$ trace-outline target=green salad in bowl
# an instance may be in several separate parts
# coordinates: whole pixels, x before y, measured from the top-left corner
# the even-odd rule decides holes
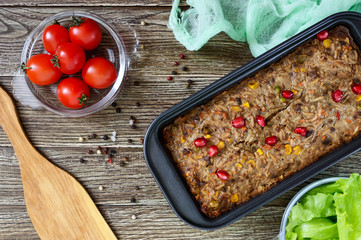
[[[281,227],[280,239],[294,240],[301,239],[312,239],[316,240],[327,239],[327,240],[334,239],[351,240],[361,239],[361,175],[356,174],[351,174],[350,178],[335,178],[323,179],[308,186],[302,190],[291,201],[285,212],[282,222]]]

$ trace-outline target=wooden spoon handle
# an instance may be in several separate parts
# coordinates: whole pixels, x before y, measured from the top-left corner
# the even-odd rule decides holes
[[[31,151],[33,154],[34,150],[37,154],[37,151],[33,148],[24,131],[19,120],[15,106],[11,98],[4,89],[0,86],[0,125],[4,130],[8,137],[16,153],[25,152]],[[23,151],[18,151],[20,147]]]

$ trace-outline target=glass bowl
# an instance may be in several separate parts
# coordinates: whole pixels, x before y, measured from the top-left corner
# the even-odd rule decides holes
[[[280,232],[278,236],[274,238],[274,240],[276,239],[285,240],[286,230],[286,226],[288,222],[288,220],[292,207],[296,205],[298,201],[302,198],[302,196],[311,190],[319,186],[337,181],[339,179],[345,179],[345,177],[332,177],[330,178],[322,179],[314,182],[308,185],[299,191],[291,200],[287,206],[284,213],[281,221]]]
[[[100,44],[96,49],[89,51],[85,51],[87,60],[93,57],[97,56],[105,58],[114,64],[117,71],[117,78],[113,85],[105,89],[98,89],[90,88],[90,97],[88,102],[81,109],[71,109],[62,105],[58,99],[56,93],[57,85],[64,79],[68,77],[76,77],[81,78],[81,71],[72,75],[67,75],[63,74],[60,80],[54,84],[46,86],[40,86],[35,84],[30,81],[26,74],[24,74],[25,83],[28,87],[30,91],[43,107],[57,114],[67,117],[84,117],[104,109],[110,105],[116,98],[121,89],[125,83],[126,75],[129,65],[129,58],[125,49],[124,43],[122,39],[114,29],[114,28],[107,23],[102,18],[90,13],[78,11],[66,11],[54,15],[43,20],[30,34],[26,40],[23,49],[21,57],[21,62],[26,63],[32,55],[47,53],[43,46],[42,37],[43,31],[47,26],[52,24],[56,20],[63,26],[68,27],[71,22],[72,16],[90,18],[97,22],[102,30],[102,40]]]

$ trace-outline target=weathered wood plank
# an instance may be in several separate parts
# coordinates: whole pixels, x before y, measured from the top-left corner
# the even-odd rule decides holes
[[[294,194],[308,183],[317,179],[334,176],[347,176],[353,172],[361,172],[359,161],[361,153],[356,153],[310,180],[226,228],[205,232],[190,227],[177,218],[169,206],[150,173],[143,157],[141,139],[152,120],[163,111],[252,59],[246,44],[234,42],[223,33],[217,36],[198,52],[189,52],[175,40],[173,34],[167,27],[167,21],[170,8],[171,1],[108,1],[104,3],[98,0],[94,0],[85,5],[111,5],[115,7],[62,7],[71,4],[60,1],[49,3],[41,0],[16,2],[1,1],[0,6],[13,6],[0,8],[0,83],[8,92],[12,91],[11,86],[12,74],[19,64],[22,46],[29,32],[46,17],[61,11],[74,9],[93,12],[103,17],[121,31],[121,24],[127,22],[136,29],[141,44],[145,46],[144,50],[140,49],[132,64],[127,83],[115,102],[123,111],[118,115],[112,106],[89,117],[77,119],[66,119],[44,110],[32,110],[15,101],[24,127],[30,139],[39,150],[43,154],[55,164],[66,170],[78,179],[88,191],[112,228],[120,239],[269,239],[277,235],[283,211]],[[0,239],[39,239],[35,232],[27,215],[24,200],[18,163],[13,150],[4,132],[0,129]],[[98,145],[117,150],[112,164],[106,163],[106,155],[87,154],[88,149],[96,150]],[[101,136],[117,130],[117,138],[116,142],[102,140]],[[81,142],[77,139],[93,133],[99,134],[96,139]],[[135,116],[137,129],[130,129],[129,124],[129,116]],[[190,89],[185,89],[185,83],[189,78],[195,82]],[[178,73],[171,82],[166,79],[174,69]],[[118,165],[124,156],[130,157],[125,166]],[[183,61],[178,58],[181,52],[187,56]],[[181,70],[181,66],[187,66],[189,70],[185,72]],[[173,65],[174,60],[180,62],[179,68]],[[83,6],[86,4],[79,1],[72,4]],[[142,20],[147,22],[146,26],[139,25]],[[84,158],[87,163],[80,163],[79,158]],[[132,197],[136,198],[136,203],[129,202]],[[131,219],[132,214],[137,216],[136,220]],[[135,105],[136,101],[140,102],[140,108]],[[17,6],[32,6],[25,9]],[[45,5],[58,7],[36,7]],[[99,186],[104,186],[103,190],[99,191]],[[140,82],[136,87],[134,82]]]

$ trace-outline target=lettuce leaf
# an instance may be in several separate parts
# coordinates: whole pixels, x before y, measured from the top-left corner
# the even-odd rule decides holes
[[[299,239],[329,239],[352,240],[361,239],[361,177],[357,174],[351,174],[350,179],[339,179],[334,183],[323,185],[312,190],[305,194],[295,206],[291,210],[286,229],[286,239],[296,240]]]
[[[338,233],[337,224],[332,222],[332,221],[327,218],[315,218],[307,222],[305,222],[301,224],[295,228],[295,232],[297,235],[298,239],[303,239],[307,238],[323,240],[323,239],[328,240],[335,239],[339,239],[338,237]]]

